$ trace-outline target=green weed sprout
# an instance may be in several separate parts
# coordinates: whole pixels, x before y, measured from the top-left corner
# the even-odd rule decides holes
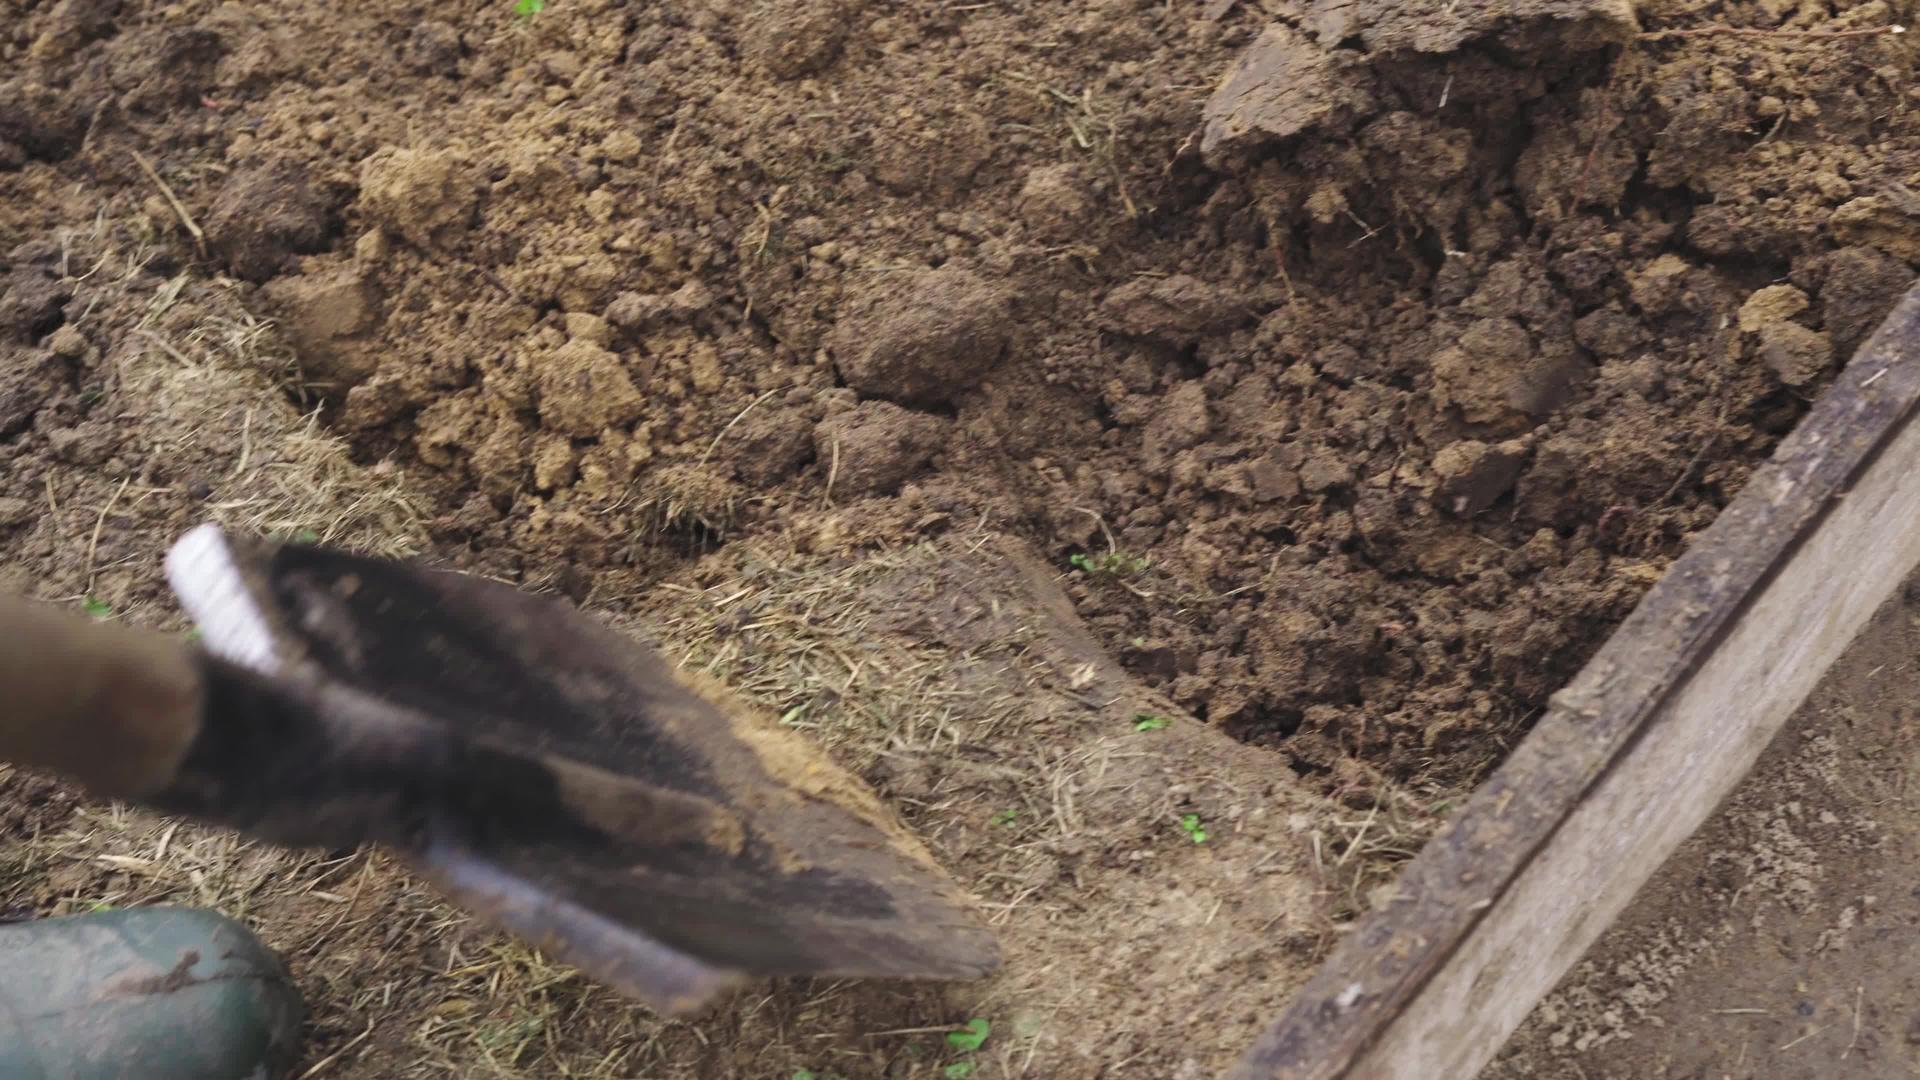
[[[1150,732],[1164,729],[1169,726],[1170,721],[1164,717],[1148,713],[1140,713],[1135,716],[1134,727],[1135,732]]]
[[[1199,815],[1190,813],[1182,816],[1179,820],[1179,825],[1182,831],[1196,844],[1205,844],[1208,839],[1208,833]]]
[[[111,616],[113,610],[110,604],[93,596],[89,595],[83,601],[82,608],[87,615],[97,619],[103,619]]]
[[[1003,826],[1014,825],[1020,812],[1016,809],[1006,809],[994,813],[991,818],[992,824]]]
[[[1103,554],[1093,555],[1078,552],[1067,559],[1072,567],[1090,575],[1130,576],[1140,574],[1149,568],[1150,562],[1146,557],[1129,555],[1118,551],[1111,551]]]
[[[513,8],[515,15],[523,19],[528,19],[542,12],[547,7],[547,0],[517,0]]]
[[[949,1047],[961,1054],[973,1054],[986,1042],[990,1031],[990,1022],[984,1018],[974,1017],[961,1029],[949,1032],[946,1037]],[[942,1075],[948,1080],[967,1080],[976,1069],[975,1063],[968,1060],[961,1060],[945,1065]]]

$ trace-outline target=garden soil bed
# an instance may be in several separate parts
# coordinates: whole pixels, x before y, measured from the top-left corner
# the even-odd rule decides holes
[[[968,1063],[976,1076],[1210,1075],[1258,1030],[1377,887],[1505,750],[1792,424],[1909,283],[1920,248],[1920,139],[1905,5],[1775,2],[1239,3],[721,4],[553,0],[529,15],[503,0],[372,5],[28,0],[0,41],[0,585],[155,626],[180,627],[156,571],[167,542],[199,519],[407,554],[573,597],[737,685],[859,769],[969,884],[1009,934],[1009,972],[980,987],[784,986],[743,995],[698,1024],[664,1024],[462,920],[377,856],[275,853],[7,776],[0,798],[0,900],[17,916],[157,899],[220,904],[290,953],[311,999],[315,1075],[923,1076]],[[984,1049],[959,1061],[938,1032],[976,1015],[995,1024]]]
[[[1718,814],[1674,856],[1574,973],[1539,1007],[1486,1076],[1491,1080],[1575,1080],[1580,1077],[1874,1078],[1912,1074],[1920,1065],[1920,992],[1911,963],[1920,905],[1912,870],[1920,861],[1920,817],[1911,788],[1916,766],[1915,703],[1920,697],[1920,582],[1910,582],[1905,592],[1885,605]]]

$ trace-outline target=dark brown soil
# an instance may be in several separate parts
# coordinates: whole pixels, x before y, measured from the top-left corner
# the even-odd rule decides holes
[[[638,10],[580,1],[518,21],[492,4],[285,10],[77,3],[38,6],[13,29],[22,66],[0,98],[64,103],[11,137],[11,157],[86,181],[91,198],[50,208],[73,219],[117,198],[169,231],[179,220],[129,158],[143,147],[205,227],[211,264],[265,285],[249,303],[287,326],[307,378],[367,461],[395,454],[436,507],[436,544],[498,574],[543,577],[542,559],[563,554],[580,579],[647,580],[689,553],[688,543],[745,538],[822,499],[884,498],[869,540],[898,540],[986,517],[1030,537],[1054,558],[1112,552],[1132,571],[1076,583],[1083,611],[1136,671],[1224,730],[1286,749],[1298,769],[1461,785],[1484,769],[1768,447],[1904,283],[1905,49],[1895,37],[1816,40],[1727,36],[1635,40],[1608,5],[1567,3],[1519,25],[1471,7],[1421,38],[1390,16],[1345,16],[1361,49],[1323,53],[1331,13],[1269,30],[1253,5],[871,11],[836,3]],[[1710,4],[1674,26],[1770,24],[1760,7]],[[14,325],[45,334],[51,300],[16,288]],[[690,484],[694,518],[655,512]],[[1240,71],[1209,107],[1209,89],[1248,43]],[[1876,25],[1877,6],[1821,28]]]
[[[0,46],[0,583],[51,598],[99,597],[137,620],[171,620],[151,568],[170,531],[202,515],[407,551],[622,611],[739,550],[843,557],[989,530],[1017,538],[1060,572],[1078,615],[1131,677],[1344,806],[1407,813],[1412,844],[1436,806],[1480,777],[1780,437],[1909,281],[1920,254],[1920,126],[1911,113],[1912,36],[1862,32],[1910,18],[1906,4],[1723,0],[1347,3],[1343,2],[858,5],[836,0],[671,5],[559,0],[524,18],[505,0],[349,5],[27,0]],[[303,449],[279,475],[209,444],[215,436],[263,447],[339,437],[361,470],[328,464],[354,515],[281,512],[313,461]],[[188,383],[126,399],[125,379],[220,356],[256,365],[321,427]]]

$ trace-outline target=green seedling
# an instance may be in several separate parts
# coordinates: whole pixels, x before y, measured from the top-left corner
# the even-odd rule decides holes
[[[97,619],[102,619],[111,617],[113,610],[110,604],[93,596],[89,595],[84,599],[82,607],[86,614]]]
[[[1010,826],[1016,823],[1019,813],[1017,809],[1006,809],[994,813],[991,818],[993,824],[1001,826]]]
[[[971,1054],[979,1050],[986,1041],[990,1031],[990,1022],[983,1018],[976,1017],[970,1019],[963,1028],[948,1033],[945,1039],[952,1050],[961,1054]],[[941,1074],[948,1080],[967,1080],[975,1072],[975,1063],[966,1059],[947,1064]]]
[[[1135,732],[1150,732],[1164,729],[1169,726],[1170,721],[1164,717],[1148,713],[1140,713],[1135,716],[1134,727]]]
[[[1180,829],[1196,844],[1205,844],[1208,839],[1208,833],[1198,814],[1185,814],[1179,820]]]
[[[516,0],[513,10],[516,16],[523,19],[529,19],[543,11],[547,5],[547,0]]]
[[[990,1024],[988,1020],[977,1017],[969,1020],[962,1029],[949,1032],[946,1036],[946,1041],[951,1048],[961,1053],[971,1053],[977,1051],[986,1041],[990,1032]]]
[[[1069,564],[1080,571],[1093,575],[1132,576],[1144,572],[1151,563],[1144,556],[1133,556],[1115,550],[1103,554],[1093,555],[1077,553],[1069,557]]]
[[[811,1070],[803,1068],[795,1071],[790,1080],[816,1080],[816,1074]]]
[[[320,538],[318,533],[311,529],[301,529],[294,534],[292,540],[294,544],[309,545],[317,543]]]

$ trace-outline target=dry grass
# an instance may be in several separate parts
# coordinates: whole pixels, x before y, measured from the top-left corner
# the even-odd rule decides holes
[[[1133,995],[1116,990],[1070,928],[1154,901],[1147,878],[1095,866],[1113,892],[1084,894],[1060,872],[1061,852],[1162,850],[1167,861],[1203,867],[1215,856],[1184,841],[1173,822],[1190,805],[1232,836],[1227,803],[1252,806],[1226,783],[1213,756],[1169,786],[1152,771],[1163,758],[1107,707],[1113,673],[1060,646],[1017,582],[995,579],[974,555],[986,537],[950,537],[937,543],[839,557],[735,544],[701,561],[690,574],[606,613],[631,629],[641,617],[674,660],[717,677],[823,745],[842,764],[878,782],[916,831],[981,894],[989,918],[1028,949],[1002,980],[960,989],[797,982],[750,990],[699,1023],[665,1023],[518,943],[469,922],[383,854],[286,852],[122,807],[78,804],[43,783],[0,771],[0,816],[25,809],[39,833],[0,847],[0,906],[47,915],[162,901],[209,906],[244,918],[289,959],[311,1006],[309,1075],[317,1077],[668,1077],[834,1075],[938,1076],[945,1060],[940,1032],[971,1015],[996,1017],[995,1040],[981,1058],[1006,1077],[1050,1075],[1060,1044],[1097,1025],[1120,1037]],[[107,595],[119,616],[154,626],[179,620],[159,583],[159,560],[176,530],[210,516],[241,529],[298,534],[387,555],[423,547],[420,513],[395,473],[354,464],[341,444],[290,403],[274,331],[248,320],[226,286],[183,277],[155,286],[130,272],[137,246],[95,252],[75,239],[74,274],[98,283],[86,333],[103,347],[104,409],[164,476],[122,475],[37,459],[21,465],[45,470],[55,551],[86,554],[84,569],[55,559],[42,595]],[[733,492],[694,465],[655,495],[659,526],[716,540],[732,525]],[[1155,948],[1158,922],[1144,917],[1119,936]],[[963,593],[984,609],[961,611],[948,602]],[[213,494],[185,495],[190,478]],[[1370,829],[1354,846],[1380,842]]]
[[[637,517],[648,536],[667,535],[681,537],[690,553],[725,541],[734,526],[740,493],[738,487],[731,479],[708,467],[703,461],[667,465],[649,472],[644,483],[648,496],[636,506]]]
[[[1329,898],[1329,947],[1335,927],[1385,905],[1394,897],[1398,873],[1404,863],[1414,857],[1440,824],[1447,804],[1430,807],[1397,788],[1384,788],[1367,811],[1332,811],[1317,825],[1312,838],[1315,868]]]

